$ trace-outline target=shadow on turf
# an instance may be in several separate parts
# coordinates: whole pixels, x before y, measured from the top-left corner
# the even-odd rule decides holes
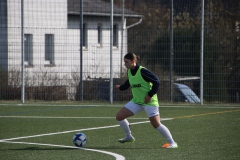
[[[16,149],[18,148],[14,149],[7,149],[10,150],[15,150],[13,151],[20,150],[18,151],[23,150],[74,150],[74,148],[64,148],[58,147],[60,148],[55,147],[51,148],[35,147],[28,147],[24,148],[20,148]]]

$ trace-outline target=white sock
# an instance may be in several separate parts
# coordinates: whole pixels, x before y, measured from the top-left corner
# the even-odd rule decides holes
[[[120,126],[124,132],[127,138],[128,137],[132,137],[130,128],[129,123],[125,118],[124,120],[120,121],[118,121],[118,122]]]
[[[170,132],[168,128],[162,124],[160,126],[156,128],[163,136],[170,144],[174,144],[175,143]]]

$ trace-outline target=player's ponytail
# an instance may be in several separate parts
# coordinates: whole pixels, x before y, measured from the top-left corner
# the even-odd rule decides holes
[[[131,52],[129,53],[128,53],[123,57],[127,59],[128,59],[132,61],[132,60],[136,60],[137,63],[140,59],[140,57],[135,54]]]

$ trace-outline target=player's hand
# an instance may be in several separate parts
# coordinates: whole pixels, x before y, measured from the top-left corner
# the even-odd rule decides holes
[[[153,97],[151,97],[147,95],[146,94],[145,101],[146,104],[150,102],[152,98]]]
[[[118,89],[119,89],[120,85],[116,85],[115,88]]]

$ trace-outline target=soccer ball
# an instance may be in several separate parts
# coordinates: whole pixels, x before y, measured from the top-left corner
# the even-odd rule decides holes
[[[81,133],[76,133],[73,137],[73,142],[75,146],[79,147],[83,147],[87,142],[87,138],[85,134],[80,132]]]

